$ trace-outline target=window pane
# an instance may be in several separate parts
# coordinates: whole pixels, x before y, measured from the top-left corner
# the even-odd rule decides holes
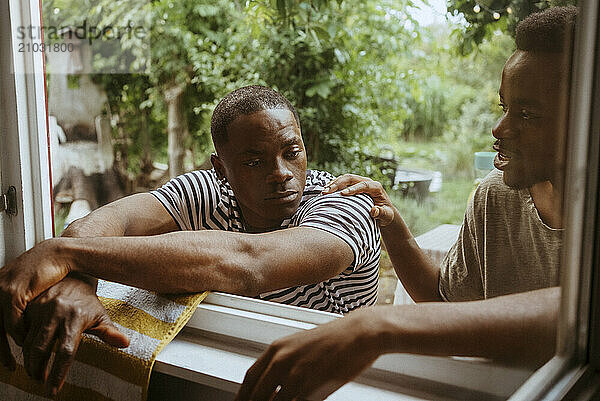
[[[488,2],[430,1],[428,5],[409,1],[317,2],[207,2],[137,1],[124,4],[97,0],[44,0],[45,39],[54,51],[47,52],[49,101],[56,232],[90,211],[132,193],[151,191],[187,171],[212,170],[211,114],[219,101],[233,89],[256,83],[277,89],[296,107],[310,169],[326,171],[336,176],[349,172],[379,180],[423,251],[441,271],[440,294],[450,301],[476,300],[559,286],[564,222],[563,197],[572,36],[539,42],[534,22],[523,30],[520,42],[515,43],[516,24],[548,4],[513,0],[496,9]],[[414,301],[400,282],[389,254],[384,248],[379,266],[378,304],[407,304]],[[296,305],[320,305],[309,298]]]

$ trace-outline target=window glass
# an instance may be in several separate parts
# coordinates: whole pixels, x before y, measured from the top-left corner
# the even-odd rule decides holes
[[[549,7],[549,3],[512,0],[497,9],[494,2],[384,0],[296,2],[280,1],[169,1],[43,0],[47,70],[56,235],[72,221],[101,206],[129,194],[152,190],[184,172],[212,168],[211,114],[220,99],[235,88],[253,84],[274,87],[288,98],[299,114],[309,169],[324,170],[336,176],[350,172],[380,181],[421,247],[437,266],[451,263],[444,257],[459,236],[473,239],[468,262],[497,256],[498,249],[513,244],[510,252],[525,252],[514,260],[554,268],[516,273],[507,281],[505,272],[486,272],[476,295],[452,281],[467,280],[451,269],[442,270],[442,290],[450,300],[466,300],[558,285],[562,219],[562,196],[570,58],[555,58],[553,49],[534,60],[520,56],[515,44],[515,26],[532,13]],[[504,171],[504,182],[515,189],[509,204],[499,206],[508,217],[502,225],[515,225],[516,237],[500,236],[489,245],[491,255],[478,253],[474,239],[490,226],[472,222],[469,233],[459,230],[466,214],[487,213],[480,205],[486,202],[486,193],[476,188],[487,177],[499,173],[498,168]],[[412,303],[397,276],[385,249],[380,263],[378,304]],[[527,241],[543,241],[554,253],[528,254]],[[534,213],[533,220],[521,221],[510,213]],[[536,64],[532,71],[519,69],[527,62]]]

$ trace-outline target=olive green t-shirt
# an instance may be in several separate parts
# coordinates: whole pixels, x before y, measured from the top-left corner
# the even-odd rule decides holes
[[[528,189],[513,189],[504,184],[501,171],[493,170],[480,184],[468,204],[461,230],[457,241],[450,250],[442,263],[439,285],[440,296],[449,301],[462,301],[484,299],[514,293],[535,290],[559,285],[559,269],[563,230],[550,228],[541,219]]]

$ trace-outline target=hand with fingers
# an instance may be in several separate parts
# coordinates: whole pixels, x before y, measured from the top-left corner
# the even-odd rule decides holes
[[[27,331],[23,346],[24,366],[27,372],[33,379],[47,383],[52,394],[56,394],[61,388],[77,351],[83,332],[95,335],[108,344],[117,347],[128,347],[129,339],[116,328],[110,319],[95,293],[95,287],[86,282],[69,276],[41,294],[37,298],[30,302],[25,311],[24,318]],[[56,353],[52,367],[48,365],[53,348]]]
[[[10,335],[19,346],[23,346],[26,333],[23,317],[28,304],[45,291],[65,278],[71,272],[71,261],[60,250],[60,239],[51,239],[40,243],[0,269],[0,360],[5,367],[15,370],[15,362],[10,350],[7,336]]]
[[[383,227],[392,223],[397,212],[388,195],[380,183],[369,178],[351,174],[344,174],[328,184],[322,194],[328,194],[333,193],[339,190],[341,195],[347,196],[362,193],[369,195],[374,200],[374,205],[370,212],[372,217],[378,220],[380,226]]]
[[[12,336],[16,343],[21,346],[25,337],[25,330],[23,322],[23,314],[29,302],[33,300],[41,293],[63,279],[70,271],[69,262],[62,257],[54,239],[43,242],[34,247],[0,269],[0,360],[4,366],[14,369],[15,364],[8,345],[7,335]]]
[[[347,316],[305,332],[295,334],[275,341],[247,372],[236,399],[238,401],[297,400],[307,398],[323,399],[371,365],[381,352],[374,328],[369,319],[368,310],[354,312]]]

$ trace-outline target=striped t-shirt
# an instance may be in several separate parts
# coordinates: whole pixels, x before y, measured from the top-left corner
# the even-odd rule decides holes
[[[337,194],[321,195],[324,186],[334,178],[330,173],[307,169],[305,186],[301,202],[295,214],[282,222],[281,229],[300,226],[316,228],[335,235],[347,243],[352,249],[354,256],[352,264],[339,274],[323,282],[281,289],[258,295],[261,299],[336,313],[346,313],[358,307],[375,304],[377,297],[379,260],[381,247],[378,227],[369,213],[373,205],[372,199],[368,195],[342,196]],[[181,230],[202,230],[209,229],[242,232],[246,231],[241,211],[236,198],[228,183],[219,181],[214,170],[198,170],[176,177],[157,190],[151,192],[164,206]]]

